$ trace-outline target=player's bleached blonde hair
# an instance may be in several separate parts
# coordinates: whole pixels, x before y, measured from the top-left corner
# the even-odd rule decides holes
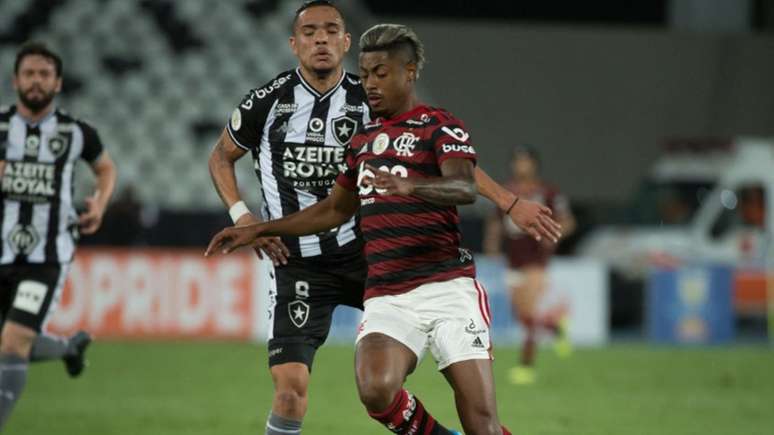
[[[407,26],[398,24],[378,24],[366,30],[359,40],[359,45],[361,52],[385,51],[392,52],[400,52],[404,54],[410,63],[415,63],[417,68],[417,78],[425,63],[424,46],[415,32]]]

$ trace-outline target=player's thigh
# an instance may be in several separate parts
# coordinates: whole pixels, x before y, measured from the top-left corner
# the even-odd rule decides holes
[[[292,265],[275,268],[275,279],[269,283],[270,291],[269,365],[273,367],[277,365],[289,363],[301,363],[306,365],[310,372],[317,349],[325,342],[329,332],[337,293],[340,289],[340,283],[320,271],[300,265]]]
[[[14,277],[10,286],[11,295],[10,304],[5,316],[5,323],[13,323],[38,333],[43,329],[57,305],[65,279],[67,271],[67,265],[26,265],[24,266],[15,266]]]
[[[391,398],[401,387],[407,376],[415,369],[418,362],[418,357],[410,348],[403,343],[385,334],[373,332],[362,337],[357,343],[355,357],[356,380],[361,397],[368,400],[368,396],[389,396],[384,398]]]
[[[432,288],[427,288],[428,305],[433,310],[425,315],[434,317],[433,327],[429,332],[429,347],[438,365],[439,370],[461,361],[479,359],[489,360],[491,356],[490,327],[490,312],[487,292],[478,282],[470,278],[459,278],[441,283],[434,283]]]
[[[523,278],[519,286],[512,290],[512,296],[520,313],[534,313],[538,304],[545,287],[545,267],[541,265],[527,265],[520,270],[521,274]]]
[[[442,372],[455,393],[455,401],[459,416],[466,433],[475,433],[476,429],[483,433],[495,433],[499,428],[495,395],[495,387],[491,360],[476,359],[457,362],[445,368]]]

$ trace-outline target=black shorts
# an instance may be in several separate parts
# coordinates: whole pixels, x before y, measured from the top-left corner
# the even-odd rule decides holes
[[[315,351],[326,341],[331,325],[333,312],[337,305],[345,305],[362,309],[364,289],[367,269],[361,243],[353,242],[342,247],[336,255],[305,258],[290,257],[287,265],[275,267],[270,278],[270,329],[268,345],[270,367],[279,364],[294,362],[306,364],[311,372]]]
[[[68,265],[52,264],[25,264],[21,265],[0,265],[0,308],[3,322],[10,320],[39,332],[43,329],[60,296],[65,281]]]

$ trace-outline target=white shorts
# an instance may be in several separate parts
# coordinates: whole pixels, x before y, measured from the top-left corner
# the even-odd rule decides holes
[[[491,359],[490,324],[490,313],[487,293],[478,282],[472,278],[462,277],[447,281],[424,284],[407,293],[374,297],[365,301],[363,319],[360,326],[357,342],[370,333],[382,333],[402,343],[412,350],[420,362],[428,346],[441,371],[455,362],[476,359]]]

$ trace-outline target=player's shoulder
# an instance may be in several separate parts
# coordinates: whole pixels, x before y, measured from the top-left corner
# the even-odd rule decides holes
[[[14,105],[6,106],[8,105],[4,105],[0,106],[0,118],[3,122],[7,122],[16,112],[16,106]]]
[[[71,128],[76,125],[79,129],[86,134],[96,132],[96,129],[90,121],[75,116],[65,109],[57,108],[56,112],[58,127],[61,130]]]
[[[281,73],[267,82],[250,90],[245,99],[249,99],[255,101],[273,101],[287,89],[291,89],[297,83],[297,78],[295,70],[289,70]]]
[[[428,124],[435,125],[445,124],[455,122],[461,122],[461,120],[454,115],[448,110],[443,108],[427,106],[421,115],[422,118],[426,119]]]
[[[360,77],[356,74],[344,71],[344,78],[342,82],[342,85],[346,90],[351,91],[361,92],[365,93],[362,84]]]

